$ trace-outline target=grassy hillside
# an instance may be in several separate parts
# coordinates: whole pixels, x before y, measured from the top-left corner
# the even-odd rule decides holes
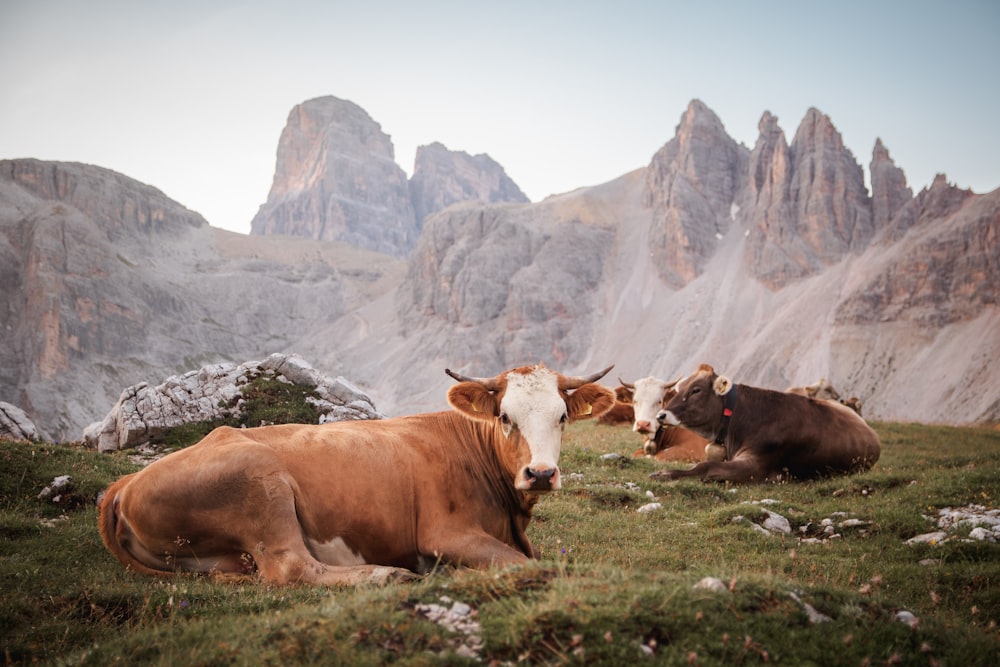
[[[103,547],[96,529],[95,496],[108,482],[138,467],[123,453],[99,454],[74,446],[0,441],[0,648],[7,663],[87,664],[456,664],[489,663],[652,664],[995,665],[1000,648],[1000,544],[967,539],[971,526],[956,528],[948,539],[931,544],[906,545],[906,539],[932,531],[940,508],[969,506],[1000,507],[1000,430],[875,423],[883,442],[883,458],[869,474],[806,483],[732,487],[688,481],[665,484],[647,478],[660,464],[647,460],[601,458],[606,452],[631,453],[638,441],[626,428],[585,423],[569,428],[561,461],[565,489],[540,501],[529,534],[544,556],[530,566],[487,572],[456,570],[434,573],[414,583],[362,589],[274,588],[256,584],[225,584],[186,575],[164,581],[127,572]],[[756,528],[770,512],[789,520],[790,534],[766,534]],[[38,495],[60,474],[72,477],[56,502]],[[718,590],[695,587],[704,577],[716,577]],[[895,619],[899,611],[913,614],[910,624]]]

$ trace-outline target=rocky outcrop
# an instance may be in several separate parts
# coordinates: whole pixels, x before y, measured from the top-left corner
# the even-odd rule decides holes
[[[907,185],[904,172],[898,167],[890,157],[888,149],[883,145],[881,139],[877,137],[870,165],[870,178],[872,189],[872,209],[873,225],[876,230],[883,230],[888,228],[890,223],[896,215],[913,197],[912,191]]]
[[[39,430],[23,410],[11,404],[0,401],[0,438],[31,441],[43,440],[47,441],[51,439]]]
[[[529,199],[508,176],[501,165],[484,153],[472,156],[465,152],[448,150],[443,144],[435,142],[429,145],[417,147],[413,175],[409,182],[410,194],[417,220],[421,222],[430,214],[442,210],[455,203],[469,201],[485,203],[509,202],[514,203],[528,203]]]
[[[504,367],[541,356],[561,365],[581,360],[586,350],[593,321],[593,304],[603,271],[605,254],[612,237],[610,230],[557,216],[539,218],[524,206],[510,205],[483,207],[464,203],[429,217],[398,294],[399,315],[405,329],[419,332],[423,353],[447,355],[457,364],[474,361],[489,367]]]
[[[83,441],[103,452],[135,447],[156,440],[170,429],[187,424],[225,420],[243,415],[245,399],[242,392],[258,377],[272,378],[312,390],[314,396],[306,398],[319,416],[317,423],[337,421],[382,418],[369,397],[342,377],[330,378],[320,373],[300,357],[274,353],[262,361],[251,361],[238,365],[230,363],[215,364],[177,376],[171,376],[155,387],[142,383],[126,388],[103,421],[92,424],[84,431]]]
[[[207,363],[257,358],[275,350],[287,349],[311,324],[336,318],[387,290],[386,276],[397,282],[403,267],[398,260],[336,243],[246,236],[214,229],[154,189],[95,166],[37,161],[0,162],[0,277],[0,312],[3,316],[0,349],[0,399],[19,406],[54,438],[71,439],[115,402],[123,387],[136,384],[151,375],[160,377]],[[10,176],[27,172],[47,175],[22,186],[23,178]],[[133,211],[167,211],[164,216],[136,216]],[[120,208],[109,202],[142,201],[141,205]],[[73,186],[41,188],[40,182],[77,184]]]
[[[786,145],[783,132],[777,127],[777,118],[766,111],[759,124],[760,135],[750,157],[750,207],[744,220],[748,230],[747,260],[755,276],[770,288],[777,289],[797,280],[813,275],[837,262],[849,253],[862,251],[874,235],[871,207],[861,169],[827,116],[813,108],[808,110],[790,146]]]
[[[836,323],[841,324],[892,322],[909,322],[921,329],[936,330],[952,323],[972,319],[989,307],[1000,305],[1000,252],[1000,195],[976,197],[969,192],[947,184],[943,176],[939,176],[930,188],[921,192],[898,216],[916,222],[909,226],[914,231],[894,245],[895,252],[874,262],[869,269],[873,276],[843,300],[836,309]]]
[[[682,287],[699,275],[716,248],[718,241],[729,229],[747,168],[748,150],[728,136],[719,118],[698,99],[689,104],[676,131],[676,136],[654,155],[647,170],[647,187],[644,203],[654,211],[649,243],[657,270],[666,282],[675,287]]]
[[[78,211],[91,220],[100,221],[102,230],[112,240],[128,237],[181,233],[187,228],[206,225],[204,218],[165,196],[160,190],[109,170],[80,164],[51,162],[30,159],[0,160],[0,179],[15,184],[41,201],[57,201]]]
[[[419,226],[411,204],[406,175],[394,160],[394,150],[390,138],[364,110],[348,101],[328,96],[303,102],[292,110],[279,140],[274,178],[266,203],[262,205],[251,223],[251,234],[268,235],[283,234],[321,240],[334,240],[399,257],[407,255],[416,242]]]
[[[448,149],[438,142],[418,148],[411,180],[395,162],[392,141],[363,109],[348,101],[329,96],[303,102],[292,110],[279,141],[274,179],[268,198],[251,223],[252,235],[288,235],[321,240],[335,240],[399,257],[407,256],[414,246],[425,217],[454,203],[467,201],[528,203],[528,198],[495,161],[486,154],[474,155]]]

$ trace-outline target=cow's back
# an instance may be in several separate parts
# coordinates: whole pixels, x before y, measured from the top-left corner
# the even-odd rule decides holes
[[[747,449],[778,472],[784,469],[794,477],[804,478],[833,473],[862,471],[870,468],[880,458],[880,441],[874,430],[851,409],[831,401],[809,398],[799,395],[740,385],[732,426],[732,442]]]

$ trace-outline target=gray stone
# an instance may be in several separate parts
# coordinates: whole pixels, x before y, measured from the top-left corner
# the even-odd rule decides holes
[[[237,365],[228,363],[211,365],[176,376],[171,376],[155,387],[142,383],[126,388],[117,403],[103,420],[87,427],[83,434],[83,441],[103,452],[135,447],[146,443],[168,429],[182,425],[226,418],[240,411],[241,388],[260,375],[270,375],[281,381],[317,388],[317,397],[309,401],[320,412],[319,423],[348,420],[382,418],[369,397],[341,378],[331,379],[318,372],[302,359],[296,355],[273,354],[261,361],[252,361]]]
[[[16,440],[24,440],[31,441],[42,440],[46,441],[50,439],[42,433],[23,410],[12,404],[0,401],[0,436]]]

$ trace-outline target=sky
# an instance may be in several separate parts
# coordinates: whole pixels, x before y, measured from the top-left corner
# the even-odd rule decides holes
[[[876,137],[880,138],[916,195],[943,172],[950,183],[982,194],[1000,187],[1000,2],[994,0],[699,1],[477,0],[252,1],[228,0],[0,0],[0,157],[82,162],[111,169],[157,188],[218,227],[244,233],[271,188],[279,136],[294,105],[326,94],[349,100],[364,109],[393,140],[397,164],[411,176],[416,148],[437,141],[452,150],[492,156],[532,201],[585,186],[601,184],[645,165],[672,136],[690,100],[699,99],[717,114],[730,136],[752,149],[764,111],[776,115],[789,143],[810,106],[828,115],[867,176]]]

